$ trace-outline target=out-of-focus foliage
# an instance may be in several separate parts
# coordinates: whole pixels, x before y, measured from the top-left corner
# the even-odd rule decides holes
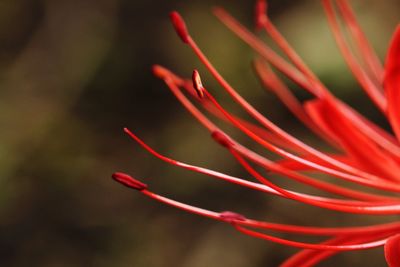
[[[161,206],[112,182],[110,174],[118,169],[142,178],[158,191],[178,199],[216,210],[235,210],[260,218],[308,225],[321,211],[304,207],[304,212],[292,203],[271,198],[167,166],[148,155],[122,133],[122,126],[128,126],[154,147],[179,159],[238,175],[244,175],[243,171],[178,104],[161,82],[151,76],[151,64],[160,63],[188,77],[194,67],[204,70],[189,50],[179,40],[168,23],[168,11],[178,8],[187,20],[195,38],[229,81],[257,107],[284,128],[305,140],[313,140],[275,99],[261,89],[250,67],[253,52],[212,16],[210,9],[214,4],[224,6],[247,25],[251,26],[252,5],[249,1],[207,0],[186,1],[72,0],[2,0],[0,5],[0,266],[121,266],[160,267],[169,266],[202,267],[226,266],[235,267],[276,265],[296,250],[241,236],[225,226]],[[318,1],[275,1],[270,4],[271,16],[293,45],[334,92],[379,122],[379,114],[365,104],[364,95],[356,85],[335,46]],[[382,57],[392,30],[399,19],[400,7],[398,1],[353,0],[353,4],[368,35]],[[348,253],[334,258],[326,264],[351,266],[361,258],[369,258],[362,266],[381,266],[383,257],[374,257],[382,251]],[[322,225],[336,225],[350,219],[344,215],[328,213],[318,222]],[[218,96],[228,99],[205,73],[204,80]],[[295,92],[301,97],[308,97],[299,91]]]

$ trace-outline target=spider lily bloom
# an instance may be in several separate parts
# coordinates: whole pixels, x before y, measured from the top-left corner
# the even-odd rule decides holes
[[[165,162],[182,168],[254,190],[317,207],[345,213],[372,215],[400,215],[400,198],[395,195],[400,191],[400,26],[395,32],[390,45],[384,67],[369,44],[359,25],[347,0],[323,0],[322,4],[337,43],[351,71],[361,87],[380,111],[386,116],[393,130],[393,134],[381,128],[335,97],[305,64],[277,29],[267,15],[267,2],[259,0],[256,5],[256,29],[265,31],[288,58],[283,58],[221,8],[214,9],[215,15],[253,49],[259,56],[253,63],[263,85],[275,94],[299,120],[315,134],[339,150],[339,154],[329,154],[312,147],[282,129],[260,113],[235,90],[220,74],[203,53],[190,34],[184,21],[176,11],[170,14],[173,26],[185,45],[189,46],[219,84],[257,123],[253,123],[232,114],[223,107],[202,83],[199,72],[195,69],[191,78],[181,77],[163,67],[156,65],[153,69],[154,74],[163,81],[181,103],[210,133],[212,138],[230,152],[236,160],[255,180],[251,181],[172,159],[156,151],[129,130],[124,129],[128,135],[151,154]],[[232,211],[215,212],[179,202],[154,193],[145,184],[126,174],[114,173],[113,179],[155,200],[188,212],[226,223],[239,232],[254,237],[302,249],[281,265],[287,267],[312,266],[341,251],[362,250],[383,246],[386,260],[390,267],[400,267],[400,221],[377,225],[349,227],[324,227],[289,225],[251,219]],[[210,120],[207,116],[214,116],[228,123],[266,149],[282,157],[280,161],[273,161],[240,144]],[[330,194],[330,197],[307,194],[286,189],[276,184],[253,167],[254,165]],[[312,95],[312,99],[303,103],[296,98],[275,71],[279,71]],[[319,243],[309,243],[290,240],[268,234],[264,231],[326,237],[326,241]],[[305,171],[315,171],[359,186],[355,189],[324,181],[310,176]],[[339,26],[342,21],[351,35],[347,39]]]

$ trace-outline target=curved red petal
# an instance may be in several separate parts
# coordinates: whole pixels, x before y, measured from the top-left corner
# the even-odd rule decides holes
[[[400,234],[398,234],[394,236],[390,238],[389,238],[385,245],[384,249],[385,253],[385,257],[389,267],[400,267]]]
[[[388,103],[388,114],[389,120],[398,140],[400,140],[400,81],[400,24],[396,29],[391,42],[387,56],[386,61],[385,72],[385,76],[384,81],[385,91]]]
[[[383,150],[368,136],[361,132],[357,126],[352,123],[341,111],[339,106],[332,102],[324,100],[314,100],[306,104],[306,109],[318,125],[328,134],[335,136],[349,156],[353,157],[356,163],[362,170],[379,176],[389,180],[398,181],[399,179],[397,174],[400,169],[394,158]]]

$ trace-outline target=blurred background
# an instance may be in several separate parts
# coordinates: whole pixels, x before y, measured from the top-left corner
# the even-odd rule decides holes
[[[124,134],[122,128],[127,126],[157,150],[176,159],[243,177],[249,177],[224,149],[213,142],[207,132],[176,101],[164,84],[152,75],[151,66],[157,62],[188,78],[195,67],[203,73],[203,81],[222,103],[239,115],[243,114],[212,80],[189,49],[182,44],[169,23],[168,14],[170,10],[179,10],[187,22],[193,36],[224,76],[247,99],[281,127],[299,138],[320,148],[325,146],[300,125],[276,98],[261,87],[251,69],[254,53],[212,15],[211,6],[222,5],[248,27],[253,27],[253,1],[203,0],[181,1],[79,0],[1,0],[0,5],[0,202],[0,266],[124,266],[147,267],[181,266],[186,267],[222,266],[239,267],[276,266],[298,250],[243,236],[229,226],[182,212],[155,202],[112,181],[110,177],[115,170],[127,172],[147,183],[157,192],[181,201],[218,211],[231,210],[245,214],[249,217],[299,225],[361,225],[395,219],[341,214],[308,207],[257,193],[170,166],[152,157]],[[319,1],[270,0],[270,13],[275,23],[305,60],[334,93],[384,127],[385,123],[361,91],[350,74],[334,43]],[[398,0],[376,1],[353,0],[352,4],[367,34],[382,59],[395,25],[399,22],[400,6]],[[320,266],[385,266],[382,249],[375,249],[370,251],[343,253],[325,262]],[[269,156],[253,143],[235,133],[243,143]],[[308,99],[308,95],[292,86],[299,99]],[[277,176],[282,185],[290,187],[294,183]],[[296,189],[309,190],[295,184]]]

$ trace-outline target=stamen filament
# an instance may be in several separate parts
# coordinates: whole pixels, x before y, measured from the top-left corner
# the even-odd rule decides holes
[[[318,97],[322,96],[305,80],[304,76],[278,55],[273,50],[267,46],[259,39],[255,35],[250,32],[228,13],[223,8],[216,8],[214,11],[215,15],[230,29],[264,58],[301,87]],[[398,143],[393,141],[392,137],[383,130],[377,126],[372,124],[345,104],[339,100],[333,97],[330,97],[326,99],[340,106],[342,112],[351,119],[360,129],[362,131],[381,146],[387,149],[388,152],[396,151],[396,155],[399,155],[399,148],[392,144],[390,143]]]
[[[338,187],[331,184],[325,183],[291,171],[280,166],[260,156],[235,142],[234,148],[248,158],[264,167],[298,181],[326,191],[341,195],[350,196],[357,199],[372,199],[372,197],[364,193],[355,191],[344,187]],[[165,79],[166,84],[171,91],[190,113],[212,133],[212,132],[220,130],[217,126],[207,119],[185,96],[181,92],[177,85],[173,83],[170,79]],[[384,186],[386,190],[398,192],[400,189],[391,184],[391,185]],[[373,199],[381,199],[386,197],[380,196],[373,197]],[[378,183],[379,186],[385,185],[385,183]]]
[[[361,250],[373,248],[377,247],[382,246],[387,242],[387,238],[370,242],[363,243],[359,244],[347,245],[335,245],[317,244],[313,244],[293,241],[280,238],[269,235],[251,230],[241,226],[237,224],[233,224],[236,230],[246,235],[262,239],[289,246],[306,249],[323,250],[347,251],[354,250]]]
[[[134,140],[145,149],[153,155],[161,160],[166,162],[172,165],[176,166],[195,172],[203,174],[219,179],[235,184],[263,192],[287,198],[286,196],[278,192],[272,188],[266,185],[262,184],[255,183],[242,179],[208,169],[193,165],[181,162],[174,159],[169,158],[161,154],[154,150],[142,140],[130,131],[129,129],[125,128],[124,131]],[[388,202],[393,202],[397,200],[395,199],[382,197],[378,198],[374,195],[367,194],[363,195],[369,202],[335,199],[331,198],[319,197],[311,195],[298,193],[290,191],[288,191],[294,194],[306,197],[318,201],[327,202],[335,204],[354,206],[357,205],[369,205],[370,202],[379,201],[383,203]],[[343,188],[337,187],[337,190],[339,191]],[[332,185],[333,187],[337,186]]]
[[[378,233],[384,234],[389,234],[400,228],[400,223],[392,223],[370,226],[348,227],[337,228],[315,227],[311,227],[291,225],[279,224],[253,220],[249,219],[242,215],[237,213],[228,211],[220,212],[216,212],[182,203],[157,194],[151,191],[147,188],[139,189],[134,188],[143,194],[160,202],[179,209],[198,215],[220,221],[251,227],[282,232],[295,233],[299,234],[327,236],[334,235],[347,235],[351,236],[366,235],[372,235]],[[143,185],[143,183],[126,174],[122,175],[128,176],[133,180]],[[125,185],[122,181],[121,183]]]
[[[383,79],[384,70],[379,58],[374,51],[356,19],[348,0],[335,0],[342,14],[344,20],[348,28],[351,32],[354,40],[362,55],[362,59],[364,59],[366,64],[369,68],[371,72],[379,83],[382,83]]]
[[[332,5],[330,0],[323,0],[322,2],[327,15],[328,20],[333,32],[338,45],[346,61],[354,75],[355,78],[357,79],[361,86],[366,92],[380,110],[385,113],[387,108],[387,104],[386,99],[382,92],[382,90],[378,89],[376,85],[365,72],[361,66],[357,62],[357,61],[348,46],[346,41],[340,32],[340,29],[336,19]]]
[[[318,151],[305,144],[282,130],[261,114],[236,92],[218,72],[205,56],[191,37],[189,35],[188,39],[188,43],[200,60],[220,84],[231,96],[235,101],[239,104],[254,118],[264,126],[294,145],[300,146],[309,153],[341,169],[364,178],[372,180],[382,180],[380,178],[357,169],[329,157],[325,154]],[[262,145],[272,148],[272,146],[260,138],[250,131],[242,126],[237,126],[239,125],[230,119],[239,129],[240,129]],[[363,180],[351,175],[349,176],[333,170],[307,162],[307,164],[315,165],[315,168],[320,170],[337,176],[338,175],[350,177],[353,176],[350,180]],[[286,153],[282,150],[275,147],[274,151],[286,157],[301,159],[288,153]]]

